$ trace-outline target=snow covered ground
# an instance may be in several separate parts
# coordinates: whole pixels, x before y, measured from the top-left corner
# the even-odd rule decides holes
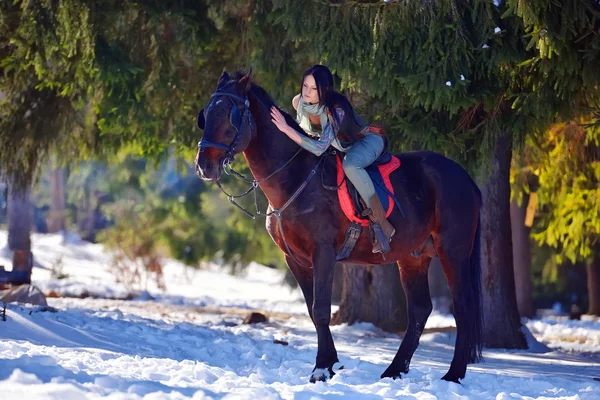
[[[282,283],[283,273],[253,264],[243,276],[233,277],[215,265],[196,271],[170,260],[165,267],[167,291],[162,293],[152,288],[133,301],[86,298],[48,298],[50,308],[13,304],[7,305],[7,322],[0,321],[0,399],[80,399],[84,398],[135,399],[328,399],[341,398],[378,399],[391,398],[414,399],[600,399],[600,368],[600,320],[569,321],[556,317],[527,321],[528,330],[542,343],[527,351],[484,350],[485,363],[470,366],[462,385],[439,380],[448,369],[454,346],[455,332],[424,333],[408,374],[400,380],[378,379],[390,363],[400,343],[399,335],[385,333],[370,324],[331,327],[342,368],[330,382],[308,383],[316,352],[316,336],[299,291],[290,289]],[[39,264],[34,270],[33,283],[44,291],[75,295],[87,293],[97,297],[126,298],[129,290],[115,282],[109,271],[110,255],[101,246],[64,238],[59,235],[33,235],[33,252]],[[269,315],[268,323],[246,325],[241,323],[249,310],[261,309]],[[431,315],[427,328],[453,326],[452,316]],[[68,279],[50,280],[52,266],[59,261]],[[6,242],[6,233],[0,231],[0,248]]]

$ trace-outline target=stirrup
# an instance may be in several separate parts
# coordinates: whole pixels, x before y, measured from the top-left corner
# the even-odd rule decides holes
[[[374,234],[374,240],[372,252],[375,253],[379,253],[384,254],[388,253],[391,249],[390,245],[381,228],[379,224],[374,223],[370,224]],[[380,248],[376,248],[377,245]]]

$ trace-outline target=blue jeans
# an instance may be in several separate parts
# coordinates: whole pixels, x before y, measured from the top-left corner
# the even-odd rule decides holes
[[[370,199],[375,193],[375,189],[372,180],[364,168],[372,164],[382,153],[384,146],[384,141],[382,137],[372,133],[368,133],[365,137],[356,142],[346,153],[342,163],[344,171],[349,179],[356,188],[368,208],[370,208]]]

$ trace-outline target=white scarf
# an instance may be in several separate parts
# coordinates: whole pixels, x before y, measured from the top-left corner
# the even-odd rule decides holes
[[[319,116],[322,130],[326,128],[325,127],[329,122],[326,107],[318,104],[311,104],[304,101],[302,97],[300,97],[297,110],[297,121],[302,129],[308,134],[312,136],[320,136],[319,132],[315,131],[312,126],[309,116],[309,114]]]

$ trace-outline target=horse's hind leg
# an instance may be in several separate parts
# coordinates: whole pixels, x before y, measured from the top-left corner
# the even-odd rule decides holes
[[[470,236],[473,232],[466,232],[462,235],[456,233],[441,235],[436,239],[436,249],[440,257],[453,299],[457,331],[457,335],[454,354],[449,371],[442,379],[450,381],[457,382],[465,376],[467,364],[479,361],[481,356],[482,337],[480,271],[479,248],[479,228],[477,227],[475,237],[471,248],[470,242],[463,239]],[[457,238],[464,238],[459,242]]]
[[[407,301],[408,321],[407,329],[398,351],[391,364],[381,376],[381,378],[390,377],[395,378],[399,378],[401,373],[407,373],[411,359],[419,343],[419,340],[427,320],[432,310],[432,305],[429,291],[428,278],[428,271],[431,258],[423,256],[419,259],[411,259],[404,262],[398,262],[401,280]]]

